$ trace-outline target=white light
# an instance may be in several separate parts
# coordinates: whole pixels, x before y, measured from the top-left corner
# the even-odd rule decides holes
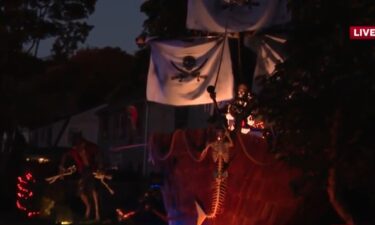
[[[40,164],[49,162],[50,160],[46,158],[40,157],[39,159],[38,157],[38,161],[37,159],[38,163],[40,163]]]
[[[71,221],[61,221],[60,224],[63,225],[68,225],[74,223]]]

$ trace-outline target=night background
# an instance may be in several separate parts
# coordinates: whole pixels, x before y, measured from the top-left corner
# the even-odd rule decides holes
[[[146,40],[154,36],[164,40],[211,36],[215,33],[186,29],[187,0],[104,1],[88,0],[0,0],[0,224],[80,224],[84,223],[105,224],[169,224],[196,224],[189,219],[181,219],[179,213],[196,216],[192,198],[209,196],[203,181],[212,179],[212,162],[207,160],[200,164],[190,164],[180,147],[188,143],[200,153],[213,136],[209,112],[192,107],[161,106],[146,100],[147,77],[150,60],[150,47]],[[222,217],[202,224],[333,225],[375,225],[375,150],[373,133],[375,117],[375,40],[350,40],[349,26],[375,26],[375,4],[371,1],[361,0],[355,1],[289,0],[288,5],[292,18],[286,25],[258,33],[240,32],[229,42],[235,84],[244,83],[250,87],[256,84],[261,87],[252,98],[251,113],[266,123],[263,138],[247,135],[234,138],[234,149],[244,150],[230,162],[227,200]],[[50,185],[43,180],[57,174],[60,157],[71,147],[70,138],[76,132],[93,129],[92,120],[97,130],[95,143],[99,146],[109,173],[113,175],[110,185],[116,192],[112,196],[102,186],[100,191],[101,221],[81,221],[84,209],[75,193],[75,182],[78,178],[73,175]],[[284,49],[286,60],[277,64],[273,76],[265,75],[253,79],[257,54],[241,42],[249,35],[253,37],[264,34],[284,34],[288,37]],[[275,162],[263,170],[242,161],[249,156],[245,148],[264,162]],[[154,164],[150,162],[149,150],[166,155]],[[28,197],[20,197],[20,181],[25,194],[34,193]],[[257,193],[251,187],[256,181],[261,186]],[[264,204],[262,209],[252,209],[255,203]],[[52,124],[61,124],[55,133]],[[39,162],[42,158],[49,159],[46,163]],[[250,193],[258,195],[255,202]],[[122,216],[130,211],[135,215]],[[184,177],[191,177],[188,183]]]

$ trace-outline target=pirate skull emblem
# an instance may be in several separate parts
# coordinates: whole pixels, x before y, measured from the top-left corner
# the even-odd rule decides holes
[[[201,65],[197,66],[197,62],[195,58],[192,56],[185,56],[182,61],[182,65],[184,67],[182,68],[178,66],[173,62],[171,61],[172,66],[180,73],[176,75],[171,78],[172,80],[179,79],[179,82],[181,82],[185,79],[192,77],[197,79],[197,81],[200,81],[200,77],[201,78],[205,79],[207,76],[201,75],[200,71],[206,63],[207,61],[207,59],[205,59],[203,63]]]
[[[186,70],[191,71],[196,65],[196,59],[192,56],[185,56],[183,59],[183,66]]]

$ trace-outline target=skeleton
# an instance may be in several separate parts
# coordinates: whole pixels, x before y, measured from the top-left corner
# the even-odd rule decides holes
[[[59,179],[61,179],[65,176],[72,175],[75,171],[76,173],[76,165],[75,167],[74,165],[70,167],[65,170],[64,172],[60,173],[57,175],[47,178],[44,179],[50,184],[54,183],[55,182]]]
[[[112,190],[108,184],[107,184],[105,180],[108,179],[106,180],[111,180],[112,178],[112,176],[110,175],[108,175],[102,172],[93,172],[94,177],[99,180],[101,181],[101,182],[106,188],[110,193],[111,194],[113,195],[114,193],[113,188]]]
[[[181,72],[171,78],[172,80],[179,79],[179,82],[181,82],[185,79],[189,78],[190,77],[196,78],[198,82],[199,82],[201,78],[204,79],[208,78],[207,77],[206,75],[201,75],[200,71],[207,62],[208,59],[204,59],[206,60],[200,65],[197,68],[193,69],[196,65],[196,60],[194,57],[190,56],[185,56],[183,59],[183,68],[178,67],[175,63],[171,61],[172,66],[178,71]]]
[[[73,165],[68,168],[63,171],[65,172],[60,173],[57,175],[50,177],[44,179],[50,184],[54,183],[55,182],[59,179],[63,179],[63,177],[70,175],[71,175],[77,171],[76,166]],[[113,176],[109,175],[108,175],[102,172],[93,172],[94,177],[100,181],[107,189],[113,196],[114,192],[106,182],[105,180],[111,180]]]
[[[250,125],[249,122],[253,122],[248,120],[248,119],[252,119],[251,115],[250,114],[250,105],[252,98],[252,97],[248,89],[247,85],[243,84],[239,84],[237,88],[236,96],[235,97],[227,106],[226,112],[225,116],[227,121],[227,127],[230,131],[241,130],[242,133],[247,133],[251,130],[249,128],[246,132],[246,129],[244,129],[246,125]]]
[[[224,134],[223,130],[219,130],[217,134],[217,139],[213,142],[208,145],[202,153],[202,157],[207,154],[208,149],[212,148],[212,158],[216,165],[215,177],[214,186],[214,190],[212,198],[211,209],[210,213],[206,214],[199,204],[195,202],[196,207],[198,216],[197,225],[201,225],[206,218],[211,219],[216,217],[221,212],[223,205],[225,197],[226,191],[226,183],[228,175],[226,168],[229,162],[230,156],[229,148],[233,147],[233,143],[231,138],[227,130]]]

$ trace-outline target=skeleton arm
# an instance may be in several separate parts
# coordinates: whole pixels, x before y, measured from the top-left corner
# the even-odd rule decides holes
[[[211,144],[212,143],[208,144],[205,148],[201,153],[199,159],[200,161],[204,159],[207,154],[208,151],[211,146],[212,148]]]
[[[76,171],[76,167],[74,166],[72,166],[66,169],[64,169],[64,172],[61,172],[57,175],[50,177],[44,179],[50,184],[54,183],[55,182],[59,179],[72,174]]]
[[[105,179],[109,180],[113,179],[111,178],[113,177],[102,172],[93,172],[94,177],[99,180],[101,181],[101,182],[107,189],[110,193],[111,194],[113,195],[114,194],[114,190],[111,188],[110,187],[105,180]]]

